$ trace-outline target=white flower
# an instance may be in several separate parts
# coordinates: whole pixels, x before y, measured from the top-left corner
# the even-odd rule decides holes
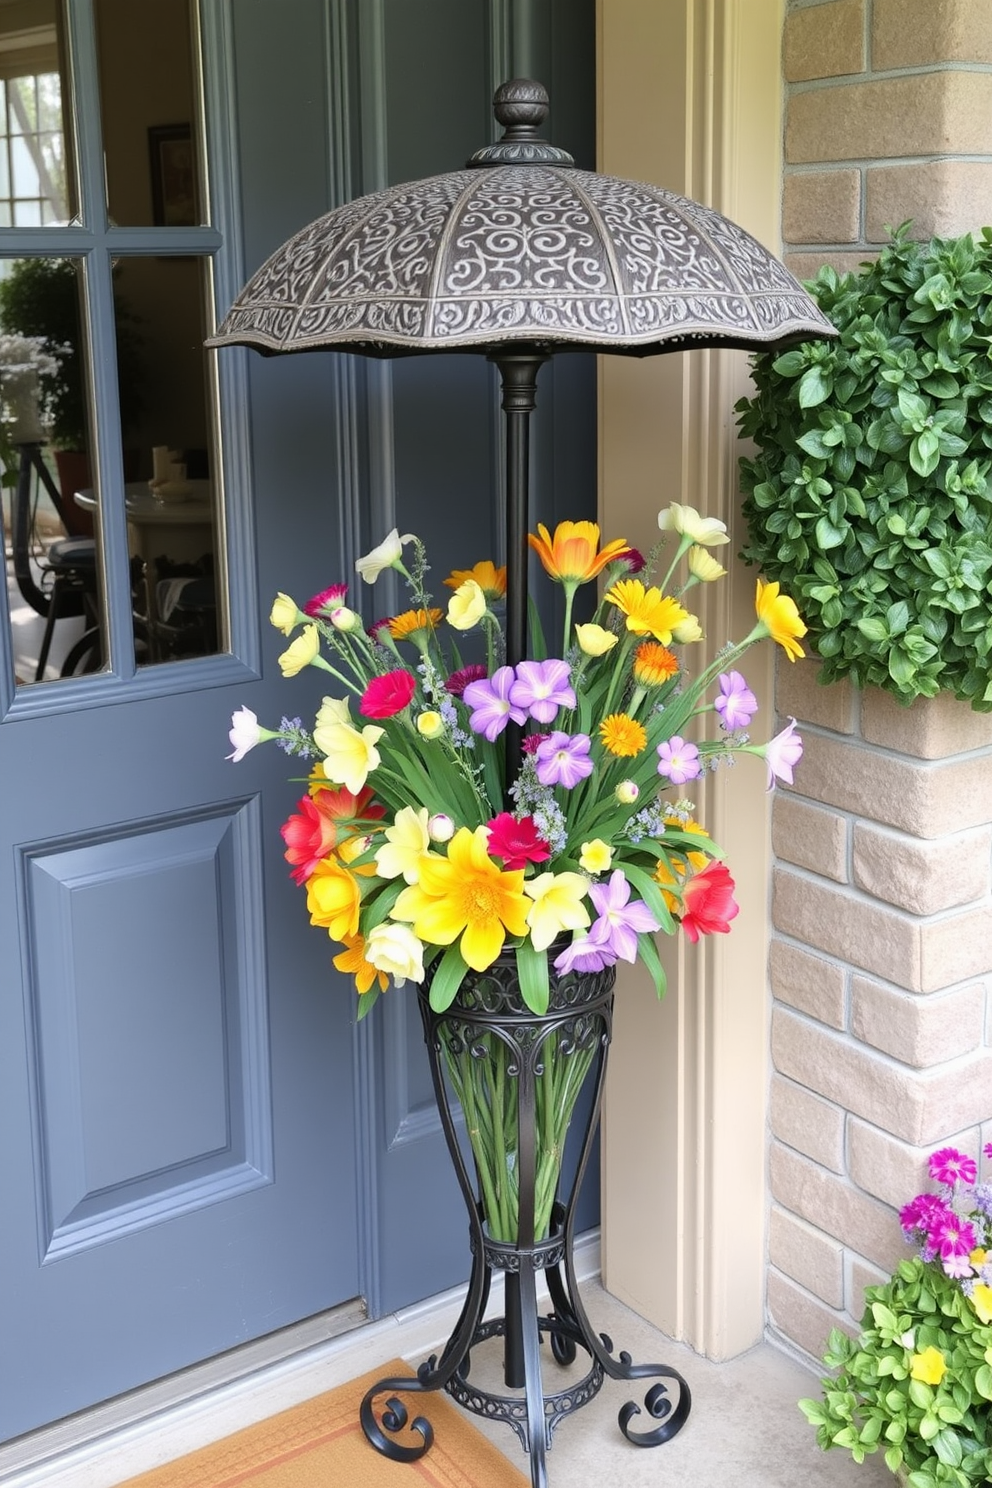
[[[414,539],[414,534],[399,535],[398,529],[394,528],[381,543],[368,554],[356,561],[356,568],[361,577],[370,584],[374,584],[379,576],[385,569],[396,566],[402,559],[402,546]]]
[[[673,530],[697,544],[707,547],[729,542],[726,526],[720,519],[702,517],[693,507],[672,502],[668,509],[658,514],[658,526],[663,531]]]
[[[229,740],[234,747],[234,752],[225,758],[238,762],[261,741],[262,731],[259,727],[256,714],[244,706],[232,715],[232,727],[229,733]]]
[[[388,921],[371,928],[363,951],[366,961],[377,969],[391,976],[396,987],[402,987],[407,979],[420,983],[424,980],[423,944],[408,926]]]
[[[437,813],[428,820],[428,832],[432,841],[442,843],[449,841],[454,836],[455,824],[452,818],[444,813]]]

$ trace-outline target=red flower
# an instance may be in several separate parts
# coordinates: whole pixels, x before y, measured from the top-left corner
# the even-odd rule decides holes
[[[329,615],[331,611],[343,604],[348,588],[347,583],[340,583],[331,586],[309,599],[303,606],[303,612],[313,618],[317,618]]]
[[[465,689],[471,682],[484,679],[487,675],[486,667],[479,664],[470,664],[452,673],[448,678],[446,684],[447,691],[453,696],[461,697]]]
[[[360,703],[360,712],[366,717],[378,719],[389,718],[402,711],[410,702],[416,687],[416,677],[401,668],[372,679],[367,686]]]
[[[733,897],[735,883],[725,865],[719,862],[712,861],[685,885],[683,893],[682,927],[691,942],[697,942],[701,934],[727,933],[730,927],[729,923],[740,911]]]
[[[536,824],[530,815],[517,820],[509,813],[503,812],[487,824],[489,833],[488,848],[489,855],[503,860],[505,871],[524,869],[528,862],[543,862],[551,856],[550,848],[546,841],[540,837]]]
[[[373,803],[373,792],[367,787],[357,797],[342,786],[338,789],[322,789],[298,801],[299,813],[290,817],[280,830],[286,845],[284,856],[292,866],[292,876],[298,884],[304,883],[318,864],[332,852],[338,844],[339,824],[348,823],[351,829],[344,832],[343,841],[362,833],[362,826],[385,817],[385,808]]]

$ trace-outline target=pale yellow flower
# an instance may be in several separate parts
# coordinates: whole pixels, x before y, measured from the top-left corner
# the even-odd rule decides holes
[[[423,944],[408,926],[387,920],[370,930],[365,946],[365,959],[379,971],[391,976],[396,987],[402,987],[407,979],[419,983],[424,981]]]
[[[701,582],[712,582],[726,575],[726,569],[701,546],[695,545],[689,549],[687,556],[687,562],[690,573]]]
[[[667,509],[658,514],[658,526],[663,531],[673,530],[682,536],[687,537],[694,543],[707,547],[729,542],[726,524],[717,519],[702,517],[693,507],[672,502]]]
[[[686,619],[674,627],[672,631],[672,640],[678,644],[690,644],[702,640],[704,634],[697,617],[690,614]]]
[[[473,579],[466,579],[449,599],[447,610],[447,622],[457,630],[466,631],[477,625],[487,611],[486,597],[480,585]]]
[[[428,826],[429,814],[427,808],[403,807],[398,811],[392,824],[385,831],[386,842],[376,851],[375,860],[377,869],[382,877],[390,879],[402,876],[407,884],[417,883],[419,875],[420,861],[428,853],[431,841]]]
[[[579,862],[584,871],[593,874],[597,874],[609,871],[612,864],[613,851],[612,847],[602,840],[597,838],[582,844]]]
[[[992,1288],[982,1282],[976,1282],[971,1293],[971,1301],[980,1320],[985,1324],[992,1323]]]
[[[344,786],[356,796],[363,788],[369,774],[377,768],[380,762],[380,755],[375,745],[385,731],[380,727],[368,725],[359,730],[347,722],[330,721],[314,728],[314,742],[324,758],[324,773],[330,779]]]
[[[414,540],[414,534],[399,535],[398,529],[394,528],[381,543],[368,554],[356,561],[356,568],[361,577],[368,583],[373,584],[385,569],[402,564],[402,549],[404,545]]]
[[[576,624],[575,630],[578,643],[584,654],[593,657],[598,657],[605,654],[618,644],[618,635],[594,623]]]
[[[439,712],[432,710],[426,710],[418,715],[416,723],[419,734],[428,739],[435,739],[444,732],[444,720]]]
[[[524,892],[534,901],[526,916],[535,950],[545,950],[563,931],[587,928],[590,923],[589,913],[582,901],[588,892],[588,882],[583,875],[567,872],[556,874],[547,872],[523,883]]]
[[[270,623],[288,637],[299,623],[306,618],[299,609],[295,601],[285,593],[279,592],[272,606],[269,617]]]
[[[638,798],[640,792],[636,782],[628,779],[619,783],[616,788],[614,793],[619,803],[627,805],[633,804]]]
[[[314,733],[316,739],[317,731],[332,723],[338,723],[351,724],[351,719],[349,704],[347,699],[336,699],[325,695],[316,716]]]
[[[297,675],[305,666],[310,665],[319,654],[320,645],[317,627],[313,624],[307,624],[301,633],[279,657],[278,660],[283,676],[287,678]]]

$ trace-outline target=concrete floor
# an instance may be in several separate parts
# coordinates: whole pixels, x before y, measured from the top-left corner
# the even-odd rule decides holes
[[[845,1451],[822,1452],[796,1403],[799,1397],[818,1394],[818,1376],[793,1357],[771,1344],[762,1344],[732,1362],[716,1364],[669,1340],[593,1282],[582,1286],[583,1303],[594,1326],[612,1337],[615,1353],[625,1349],[636,1362],[660,1362],[674,1366],[690,1384],[693,1408],[685,1426],[674,1439],[650,1450],[631,1446],[619,1432],[616,1413],[628,1399],[641,1405],[652,1380],[645,1380],[639,1389],[607,1379],[597,1398],[558,1426],[547,1461],[549,1488],[681,1488],[688,1483],[710,1488],[892,1488],[895,1482],[880,1454],[857,1467]],[[530,1467],[511,1427],[472,1416],[474,1422],[528,1480]],[[477,1363],[478,1351],[473,1357],[472,1378],[502,1394],[498,1353]],[[547,1354],[544,1389],[557,1390],[562,1373]],[[651,1429],[652,1420],[644,1411],[630,1426]]]

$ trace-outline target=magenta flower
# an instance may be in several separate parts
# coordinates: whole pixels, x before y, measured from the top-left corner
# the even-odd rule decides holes
[[[331,611],[343,604],[348,588],[347,583],[340,583],[331,586],[310,598],[303,606],[303,613],[312,618],[316,618],[329,616]]]
[[[929,1159],[929,1174],[932,1180],[953,1187],[959,1182],[968,1185],[975,1184],[977,1177],[977,1164],[971,1157],[951,1147],[946,1147],[932,1154]]]
[[[588,892],[599,916],[590,929],[590,938],[607,946],[617,957],[633,963],[637,956],[637,933],[656,931],[660,927],[655,917],[644,901],[637,900],[630,902],[631,887],[621,869],[615,869],[606,883],[591,883]]]
[[[657,746],[659,760],[658,773],[668,778],[673,784],[680,785],[698,777],[701,773],[698,747],[677,735]]]
[[[571,736],[557,730],[548,735],[539,745],[535,752],[537,778],[543,786],[561,785],[566,789],[572,789],[578,782],[591,774],[594,767],[589,755],[591,742],[587,735],[579,734]]]
[[[531,754],[535,753],[544,739],[549,736],[545,733],[536,732],[526,735],[522,741],[521,747],[524,754]]]
[[[790,718],[790,724],[764,746],[756,751],[764,757],[768,768],[768,790],[772,789],[777,779],[793,784],[793,768],[802,757],[803,749],[802,738],[795,732],[796,722],[795,718]]]
[[[899,1214],[900,1224],[906,1236],[910,1239],[917,1231],[927,1235],[937,1220],[951,1213],[945,1201],[938,1195],[931,1193],[919,1194],[901,1209]]]
[[[568,947],[557,956],[554,962],[555,969],[561,974],[569,972],[596,972],[614,964],[617,958],[609,943],[609,938],[601,921],[597,921],[588,933],[576,934]]]
[[[501,859],[505,870],[525,869],[527,864],[542,862],[550,858],[552,852],[546,841],[541,837],[533,818],[527,814],[518,820],[509,813],[502,812],[486,824],[489,832],[488,851],[490,856]]]
[[[447,691],[454,696],[461,697],[466,687],[472,682],[484,679],[487,675],[486,666],[479,664],[470,664],[452,673],[448,678],[446,684]]]
[[[935,1253],[939,1254],[947,1274],[954,1275],[953,1271],[947,1271],[947,1262],[963,1256],[965,1260],[976,1247],[977,1239],[973,1225],[948,1209],[931,1224],[928,1241]]]
[[[511,719],[521,725],[526,719],[525,711],[511,703],[510,691],[514,681],[514,669],[508,666],[497,669],[491,679],[480,679],[469,683],[463,691],[462,700],[472,710],[469,721],[473,732],[483,733],[490,742],[494,742],[503,731]]]
[[[714,703],[714,707],[721,716],[722,725],[726,730],[732,731],[749,727],[753,715],[758,709],[757,700],[742,675],[735,670],[727,674],[721,674],[719,678],[720,692]]]
[[[552,723],[560,708],[576,708],[576,696],[570,684],[571,669],[564,660],[548,659],[542,662],[521,661],[516,668],[516,679],[511,689],[510,698],[514,705],[525,710],[531,718],[541,723]]]

